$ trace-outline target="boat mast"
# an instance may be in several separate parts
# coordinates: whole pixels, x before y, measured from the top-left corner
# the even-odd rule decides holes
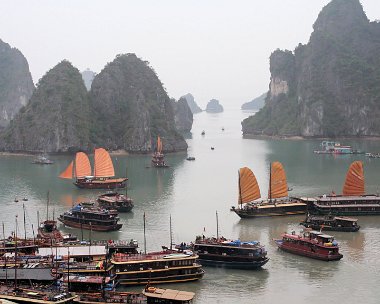
[[[38,227],[38,229],[40,225],[39,212],[37,209],[37,215]]]
[[[240,176],[240,170],[238,170],[238,178],[239,194],[239,201],[238,204],[239,202],[241,207],[242,205],[242,195],[241,191]]]
[[[17,219],[18,216],[16,214],[16,218],[15,220],[16,224],[15,235],[15,281],[14,286],[16,290],[17,288],[17,252],[18,254],[17,247],[17,228],[18,224]]]
[[[127,190],[128,186],[127,183],[128,179],[125,180],[125,195],[127,199],[128,195],[127,193],[129,191]],[[126,177],[127,179],[128,174],[127,176],[127,165],[126,167]]]
[[[7,258],[5,244],[5,235],[4,222],[2,222],[3,237],[3,241],[4,257],[4,263],[5,269],[6,281],[6,285],[8,285],[7,267]]]
[[[50,219],[49,218],[49,190],[47,193],[47,216],[46,220]]]
[[[170,250],[172,250],[173,239],[172,232],[172,227],[171,214],[170,217]]]
[[[23,216],[24,232],[24,238],[26,242],[27,237],[26,236],[26,225],[25,210],[25,206],[23,202]]]
[[[68,251],[68,257],[67,268],[68,266],[67,271],[67,289],[69,293],[70,291],[70,254],[69,247],[67,247]]]
[[[218,213],[216,210],[216,221],[217,235],[217,240],[219,240],[219,233],[218,218]]]
[[[146,220],[145,211],[143,216],[144,228],[144,252],[146,255]]]
[[[269,170],[270,168],[269,183],[269,191],[268,195],[269,193],[268,201],[270,204],[271,200],[271,177],[272,179],[271,174],[271,164],[270,162],[270,166]]]

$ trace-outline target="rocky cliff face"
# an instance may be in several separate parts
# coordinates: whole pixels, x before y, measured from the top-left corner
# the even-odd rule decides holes
[[[193,121],[193,114],[187,102],[186,98],[182,97],[177,101],[179,102],[173,101],[172,104],[175,115],[175,124],[178,131],[183,132],[190,132],[192,127]]]
[[[213,99],[209,101],[206,108],[206,112],[213,113],[219,113],[224,111],[223,107],[219,102],[218,100],[214,99]]]
[[[162,138],[164,151],[172,151],[185,150],[187,145],[184,139],[176,130],[173,109],[170,99],[153,69],[149,67],[148,63],[141,60],[135,54],[117,55],[114,61],[108,64],[95,78],[92,84],[90,95],[94,121],[90,140],[96,144],[111,149],[123,149],[133,152],[151,152],[158,135]]]
[[[203,111],[202,110],[197,104],[192,94],[189,93],[185,95],[180,98],[185,98],[193,114],[199,113]]]
[[[271,77],[270,88],[265,107],[254,116],[243,121],[243,134],[292,135],[326,137],[349,136],[380,136],[380,122],[378,118],[380,114],[380,58],[379,54],[380,44],[380,23],[368,21],[359,0],[333,0],[321,11],[314,25],[314,30],[307,45],[299,45],[293,52],[276,50],[270,57],[270,65]]]
[[[52,69],[45,74],[38,84],[28,104],[22,108],[12,121],[8,127],[0,136],[0,148],[3,150],[13,151],[48,152],[60,152],[75,151],[80,149],[87,150],[89,143],[89,103],[86,89],[83,82],[80,72],[67,61],[62,61]]]
[[[4,42],[0,39],[0,129],[5,128],[14,117],[21,107],[27,104],[34,90],[34,86],[27,61],[21,52],[15,48],[11,48],[8,44]]]

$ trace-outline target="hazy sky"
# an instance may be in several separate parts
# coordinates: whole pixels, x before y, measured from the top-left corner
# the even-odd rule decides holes
[[[138,57],[150,62],[171,97],[177,98],[189,92],[193,94],[197,103],[203,108],[211,98],[216,98],[225,106],[239,108],[241,104],[255,98],[268,90],[269,80],[269,56],[276,48],[293,50],[300,43],[307,43],[312,30],[312,26],[323,6],[330,2],[329,0],[239,0],[232,1],[214,0],[195,0],[191,1],[171,0],[122,0],[118,1],[74,0],[23,0],[0,0],[0,39],[19,49],[26,56],[35,84],[50,69],[63,59],[69,60],[81,71],[87,68],[99,73],[106,63],[112,61],[118,53],[136,53]],[[370,20],[380,19],[380,0],[360,0]]]

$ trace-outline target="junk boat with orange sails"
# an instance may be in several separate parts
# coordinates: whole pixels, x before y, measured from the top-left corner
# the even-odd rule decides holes
[[[285,233],[282,235],[282,239],[274,240],[278,247],[283,250],[291,253],[311,258],[326,261],[330,261],[339,260],[344,256],[339,253],[339,249],[338,242],[334,240],[333,236],[324,234],[324,233],[316,231],[312,231],[309,229],[305,229],[304,231],[297,235],[294,230],[292,233]]]
[[[242,218],[247,218],[275,216],[306,214],[307,204],[296,198],[292,198],[288,196],[288,188],[285,171],[281,163],[279,162],[272,162],[270,170],[269,193],[267,200],[259,200],[261,197],[260,189],[254,174],[249,168],[245,167],[239,170],[239,180],[238,184],[239,188],[239,193],[238,208],[233,207],[230,209]]]
[[[170,166],[166,164],[164,158],[163,149],[163,145],[160,137],[158,137],[157,140],[155,152],[153,153],[151,163],[152,163],[152,167],[168,167]]]
[[[96,148],[94,156],[94,172],[93,176],[90,161],[87,155],[83,152],[77,152],[75,158],[63,172],[58,176],[67,179],[76,179],[74,183],[78,188],[93,189],[107,189],[124,188],[127,178],[111,178],[115,176],[114,167],[109,153],[104,148]]]
[[[336,195],[334,192],[328,195],[324,195],[313,198],[301,198],[302,201],[308,204],[308,208],[311,213],[329,215],[351,216],[368,215],[380,215],[380,198],[379,194],[365,194],[365,184],[363,164],[361,161],[355,161],[350,165],[343,188],[342,195]]]

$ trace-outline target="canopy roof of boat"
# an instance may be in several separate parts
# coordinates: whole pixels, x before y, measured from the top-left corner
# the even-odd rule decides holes
[[[167,289],[163,289],[151,287],[149,287],[145,289],[144,288],[143,293],[144,295],[150,298],[155,298],[171,300],[182,301],[189,301],[193,299],[195,294],[196,293],[190,292],[177,290]]]

